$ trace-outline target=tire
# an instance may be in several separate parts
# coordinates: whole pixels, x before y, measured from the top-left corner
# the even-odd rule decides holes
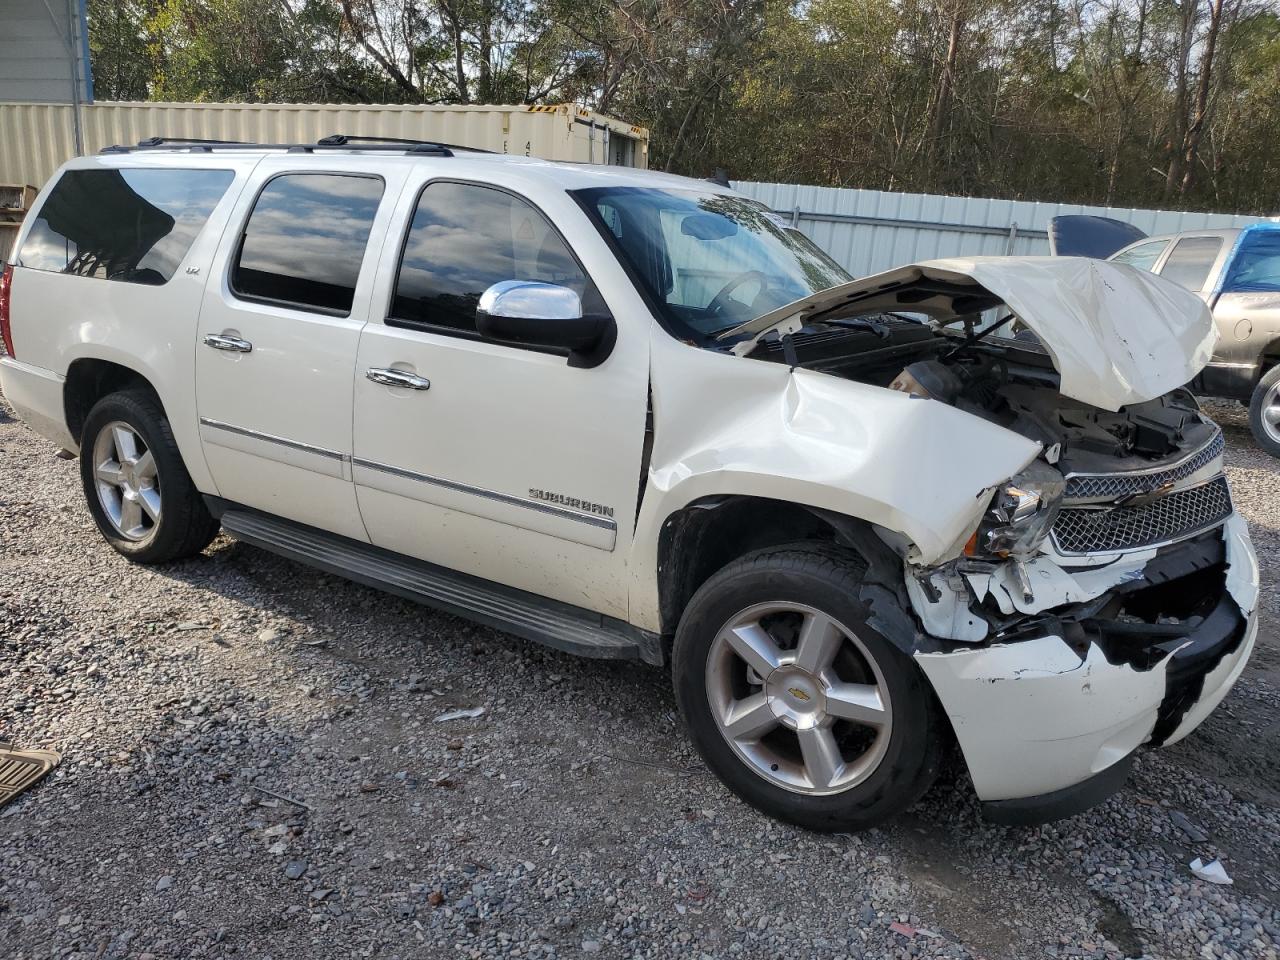
[[[1275,365],[1263,376],[1254,390],[1249,405],[1249,424],[1255,440],[1264,451],[1275,457],[1280,457],[1280,365]]]
[[[913,660],[868,623],[869,609],[858,597],[865,566],[857,555],[828,545],[803,543],[763,550],[741,558],[712,576],[693,596],[679,623],[673,653],[673,680],[678,703],[694,745],[711,770],[741,799],[770,816],[818,831],[855,831],[869,828],[913,805],[932,785],[942,762],[944,725],[932,691]],[[756,626],[776,645],[767,657],[750,656],[761,665],[754,675],[738,648],[766,647]],[[821,663],[826,649],[835,651],[829,667],[810,674],[795,670],[798,661]],[[851,704],[881,725],[869,727],[846,718]],[[835,637],[810,646],[799,641],[805,638]],[[746,729],[746,739],[735,739],[733,733]],[[830,740],[820,729],[830,721]],[[866,696],[870,683],[876,684],[874,697]]]
[[[89,510],[103,536],[115,550],[133,562],[152,564],[185,558],[201,552],[218,533],[219,523],[210,514],[185,467],[163,409],[154,394],[144,389],[132,389],[108,395],[94,405],[85,420],[81,437],[81,478]]]

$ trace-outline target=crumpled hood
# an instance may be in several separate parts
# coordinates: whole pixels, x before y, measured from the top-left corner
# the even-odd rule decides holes
[[[1061,394],[1110,411],[1158,397],[1191,381],[1211,358],[1218,336],[1207,304],[1175,283],[1127,265],[1076,257],[974,257],[919,262],[835,287],[785,306],[720,335],[723,340],[754,333],[755,339],[774,328],[790,330],[828,314],[887,312],[922,313],[943,324],[1004,303],[1039,338],[1061,376]]]

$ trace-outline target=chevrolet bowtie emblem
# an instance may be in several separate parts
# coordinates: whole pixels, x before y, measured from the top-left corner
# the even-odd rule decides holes
[[[811,699],[810,695],[802,689],[797,687],[791,687],[788,691],[794,698],[803,702],[807,702]]]

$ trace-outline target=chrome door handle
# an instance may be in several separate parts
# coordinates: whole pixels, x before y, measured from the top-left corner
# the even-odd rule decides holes
[[[373,382],[389,386],[419,390],[426,390],[430,388],[430,380],[405,371],[389,368],[371,368],[366,371],[366,378]]]
[[[252,344],[248,341],[235,337],[218,334],[209,334],[204,336],[203,343],[207,346],[223,351],[242,353],[248,353],[252,351]]]

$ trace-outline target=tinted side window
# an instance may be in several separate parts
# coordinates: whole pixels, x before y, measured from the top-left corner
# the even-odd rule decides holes
[[[226,170],[134,169],[66,170],[51,192],[34,220],[16,262],[33,269],[151,285],[161,285],[171,279],[216,205],[235,177]]]
[[[1197,292],[1201,290],[1221,249],[1223,241],[1218,237],[1188,237],[1177,242],[1160,271],[1160,275],[1180,284],[1190,291]]]
[[[1168,244],[1167,239],[1142,243],[1120,253],[1111,258],[1115,262],[1128,264],[1142,270],[1150,271]]]
[[[241,297],[340,315],[349,315],[360,270],[372,224],[383,190],[383,182],[376,177],[327,174],[284,174],[271,179],[262,189],[251,212],[231,274],[231,289]]]
[[[510,280],[535,280],[572,287],[584,300],[584,309],[591,311],[589,281],[559,235],[541,213],[524,200],[496,189],[468,184],[441,182],[427,185],[420,196],[404,247],[391,310],[391,319],[470,332],[475,331],[475,313],[481,294],[494,283]]]

